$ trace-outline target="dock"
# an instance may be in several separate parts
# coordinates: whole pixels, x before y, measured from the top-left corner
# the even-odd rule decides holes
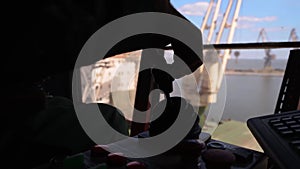
[[[241,122],[232,120],[225,120],[227,121],[222,121],[215,131],[213,132],[212,137],[214,139],[239,146],[261,152],[263,152],[262,148],[259,145],[251,133],[247,126],[245,122]]]

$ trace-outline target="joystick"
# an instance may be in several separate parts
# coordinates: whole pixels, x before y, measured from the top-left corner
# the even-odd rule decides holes
[[[233,153],[227,150],[221,149],[207,149],[202,155],[202,157],[205,163],[207,169],[230,169],[231,165],[235,162],[236,159]]]
[[[196,116],[196,119],[193,126],[189,132],[184,139],[199,139],[199,135],[201,131],[201,129],[199,125],[199,117],[194,111],[192,105],[191,105],[184,99],[180,97],[170,97],[160,102],[152,109],[151,114],[156,114],[162,112],[162,114],[156,119],[150,123],[149,135],[152,137],[161,134],[171,126],[172,126],[176,119],[178,115],[180,110],[184,111],[185,115],[188,116]],[[180,107],[182,106],[183,108]]]

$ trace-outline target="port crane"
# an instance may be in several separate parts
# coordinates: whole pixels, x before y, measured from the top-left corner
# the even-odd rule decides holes
[[[292,41],[298,41],[299,38],[298,37],[296,33],[296,29],[294,28],[293,28],[290,33],[289,39],[287,40]]]
[[[270,62],[276,58],[276,55],[271,53],[271,49],[270,48],[266,48],[265,51],[265,56],[264,69],[271,69],[272,67],[272,63]],[[266,31],[264,28],[262,28],[259,33],[257,40],[258,43],[261,40],[263,42],[269,41],[268,38]]]

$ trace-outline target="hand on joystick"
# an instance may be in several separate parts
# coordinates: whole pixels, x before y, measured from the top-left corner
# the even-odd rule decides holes
[[[167,130],[168,128],[172,126],[176,119],[178,115],[180,110],[183,110],[187,117],[188,116],[197,116],[193,126],[191,129],[179,144],[174,147],[171,151],[181,153],[181,154],[200,155],[202,149],[204,149],[205,145],[202,141],[199,140],[199,135],[201,131],[201,127],[199,125],[199,116],[194,112],[193,108],[190,104],[186,102],[186,100],[180,97],[171,97],[167,99],[162,101],[155,106],[152,111],[153,114],[162,112],[160,110],[164,109],[162,113],[158,118],[151,122],[149,132],[150,136],[155,136],[160,134]],[[183,108],[179,107],[183,105]]]

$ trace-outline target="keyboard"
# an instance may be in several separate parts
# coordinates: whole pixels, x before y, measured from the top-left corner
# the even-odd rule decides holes
[[[265,116],[257,117],[249,119],[247,122],[248,127],[264,151],[277,166],[282,169],[300,169],[300,110],[297,111],[292,111],[278,114],[274,114]]]

